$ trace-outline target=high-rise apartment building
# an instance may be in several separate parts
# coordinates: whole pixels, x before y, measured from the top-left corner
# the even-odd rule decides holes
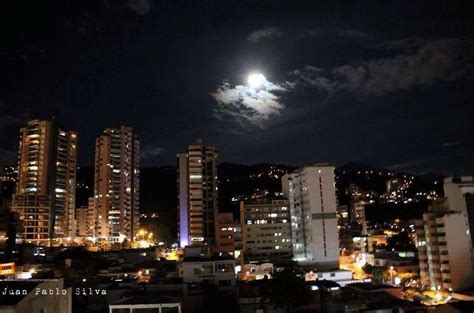
[[[218,156],[217,149],[213,146],[207,146],[203,144],[202,140],[198,140],[196,144],[190,145],[186,153],[177,155],[178,171],[178,215],[179,228],[178,236],[181,248],[188,245],[213,245],[215,242],[215,216],[217,212],[218,202],[217,160]]]
[[[423,214],[423,220],[416,221],[417,239],[417,246],[419,254],[421,284],[431,288],[457,291],[465,288],[474,286],[474,261],[472,229],[472,215],[474,208],[472,198],[474,191],[474,181],[472,177],[449,177],[444,180],[444,191],[446,198],[432,205],[427,213]]]
[[[444,183],[443,187],[445,196],[446,198],[447,196],[450,209],[458,211],[467,211],[472,208],[469,207],[470,204],[467,197],[474,194],[474,176],[464,176],[462,177],[448,177],[444,179]]]
[[[24,239],[28,242],[33,242],[46,245],[51,238],[59,241],[63,239],[70,240],[75,236],[75,203],[76,181],[77,151],[77,134],[72,131],[67,131],[60,127],[56,121],[32,120],[20,131],[20,140],[17,190],[12,202],[12,209],[18,213],[23,229]]]
[[[290,258],[292,255],[292,234],[290,212],[288,200],[284,199],[278,199],[258,198],[253,200],[242,201],[240,205],[242,232],[242,242],[245,260],[248,261],[263,261],[273,259],[279,259]]]
[[[293,249],[293,255],[295,260],[303,264],[317,264],[319,268],[339,268],[339,243],[336,212],[337,208],[336,194],[334,176],[334,167],[326,164],[316,164],[313,166],[309,166],[299,169],[292,173],[287,174],[282,177],[282,186],[283,192],[289,200],[291,218]]]
[[[89,203],[89,208],[95,210],[94,233],[92,237],[98,240],[107,240],[113,242],[119,242],[125,239],[133,240],[137,232],[139,225],[139,176],[140,172],[139,165],[139,142],[131,127],[122,126],[118,128],[107,128],[96,140],[95,169],[94,196],[94,203]],[[89,216],[93,213],[89,211]]]
[[[360,234],[363,236],[367,236],[367,224],[365,216],[365,208],[366,202],[363,200],[356,200],[358,201],[351,200],[350,203],[351,223],[353,223],[357,224],[360,228]]]

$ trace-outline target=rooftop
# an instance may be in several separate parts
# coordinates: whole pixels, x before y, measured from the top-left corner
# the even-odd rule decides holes
[[[234,260],[234,257],[230,255],[223,255],[221,256],[217,255],[213,255],[211,256],[185,256],[183,259],[184,262],[203,262],[222,261],[230,261]]]
[[[166,296],[160,295],[148,294],[146,295],[136,295],[125,298],[111,304],[112,305],[129,305],[150,304],[174,303],[178,303],[180,302],[177,298]]]

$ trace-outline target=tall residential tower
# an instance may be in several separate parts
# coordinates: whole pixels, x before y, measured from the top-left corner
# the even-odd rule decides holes
[[[337,204],[335,190],[334,171],[334,167],[326,164],[316,164],[312,166],[305,167],[294,172],[287,174],[282,177],[282,186],[283,192],[289,199],[291,218],[293,249],[293,255],[295,260],[304,264],[316,264],[321,268],[333,269],[339,267],[339,243],[336,212]]]
[[[423,220],[416,221],[417,246],[419,255],[420,275],[422,285],[433,288],[457,291],[474,286],[474,238],[473,234],[474,226],[474,178],[469,176],[463,177],[448,177],[444,179],[444,193],[446,197],[442,201],[432,204],[427,212],[423,214]]]
[[[101,240],[107,240],[113,242],[119,242],[125,239],[133,240],[137,232],[139,224],[139,142],[131,127],[122,126],[118,128],[107,128],[96,140],[94,196],[94,200],[89,202],[89,210],[95,212],[94,231],[93,238]]]
[[[60,127],[56,121],[32,120],[20,132],[20,140],[17,190],[12,202],[12,209],[18,212],[22,226],[23,237],[25,241],[40,244],[48,244],[50,239],[64,240],[71,240],[75,233],[75,203],[76,181],[77,151],[77,134],[72,131],[68,131]]]
[[[178,237],[180,242],[180,246],[193,245],[213,245],[215,242],[215,216],[217,212],[218,189],[217,170],[217,159],[218,155],[217,150],[214,146],[205,146],[201,140],[198,140],[196,144],[190,145],[186,153],[177,155],[178,171],[178,212],[179,230]]]

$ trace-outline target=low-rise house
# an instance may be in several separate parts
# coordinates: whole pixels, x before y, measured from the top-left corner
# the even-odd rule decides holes
[[[235,269],[235,261],[232,256],[206,255],[202,255],[196,250],[200,249],[188,249],[185,254],[183,261],[178,264],[178,272],[180,277],[182,277],[185,284],[213,284],[219,287],[232,289],[235,285],[236,278]]]

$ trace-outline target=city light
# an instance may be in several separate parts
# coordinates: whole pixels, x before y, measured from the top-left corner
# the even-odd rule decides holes
[[[161,1],[147,0],[30,2],[12,1],[3,6],[0,92],[0,312],[201,312],[474,312],[474,181],[473,144],[474,11],[470,2],[421,5],[418,1],[358,1],[356,6],[339,1],[329,3],[310,1],[229,1]]]

